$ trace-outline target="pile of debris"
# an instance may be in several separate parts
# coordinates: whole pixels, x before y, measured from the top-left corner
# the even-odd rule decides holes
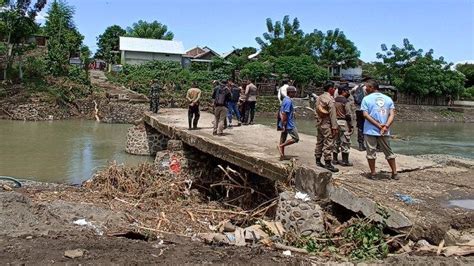
[[[126,215],[132,227],[147,234],[172,233],[178,235],[191,236],[201,233],[209,232],[223,220],[229,220],[235,224],[242,225],[251,223],[254,219],[263,218],[269,206],[274,206],[277,199],[269,201],[258,208],[246,209],[226,203],[225,200],[211,200],[211,196],[198,192],[199,184],[185,172],[174,174],[160,172],[151,164],[142,164],[134,168],[129,168],[121,165],[113,164],[106,169],[97,173],[94,177],[83,184],[83,188],[87,189],[95,196],[100,195],[101,199],[116,210],[123,211]]]
[[[474,246],[472,241],[452,247],[426,245],[414,244],[405,233],[397,235],[390,231],[384,222],[376,222],[370,217],[337,218],[329,213],[330,204],[324,205],[312,200],[306,194],[292,191],[281,191],[274,185],[272,193],[280,193],[276,198],[261,195],[263,190],[254,186],[247,180],[246,175],[227,167],[221,167],[214,177],[205,181],[199,180],[183,171],[173,174],[157,170],[153,165],[143,164],[135,168],[128,168],[114,164],[83,184],[83,187],[109,204],[112,209],[126,213],[129,227],[105,233],[116,236],[125,235],[132,229],[134,233],[148,236],[153,235],[160,237],[164,234],[171,234],[194,239],[200,239],[208,244],[246,246],[263,246],[283,250],[285,255],[293,253],[312,254],[331,260],[365,260],[382,259],[391,254],[424,254],[428,252],[446,256],[474,254]],[[253,194],[258,195],[264,203],[247,205]],[[386,218],[387,213],[381,208],[376,214]],[[214,180],[214,185],[210,184],[210,180]],[[232,205],[236,203],[244,205]]]

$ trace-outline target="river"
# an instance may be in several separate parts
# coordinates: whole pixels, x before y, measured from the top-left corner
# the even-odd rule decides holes
[[[396,138],[391,141],[392,147],[396,153],[410,155],[433,154],[445,154],[474,159],[474,123],[468,123],[432,122],[414,122],[408,121],[406,122],[395,122],[392,127],[391,131]],[[296,123],[299,132],[316,136],[315,122],[312,120],[297,120]],[[272,118],[263,118],[261,117],[255,120],[258,123],[271,126],[276,128],[276,121]],[[352,138],[353,147],[357,143],[355,133]]]
[[[102,168],[112,161],[133,165],[143,161],[149,161],[150,157],[133,156],[125,153],[126,135],[130,125],[97,123],[93,121],[74,120],[68,121],[38,122],[29,122],[0,120],[0,175],[9,176],[25,179],[30,179],[38,181],[79,184],[91,177],[94,172]]]
[[[131,125],[97,123],[93,121],[84,121],[80,120],[45,122],[31,122],[0,120],[0,175],[50,182],[78,184],[89,178],[99,169],[103,168],[110,162],[115,161],[129,165],[135,165],[140,162],[151,161],[151,157],[132,156],[124,152],[127,130]],[[474,124],[456,123],[433,123],[401,122],[393,125],[393,133],[403,140],[393,140],[392,144],[396,152],[409,155],[424,154],[449,154],[474,159]],[[315,133],[314,122],[306,120],[297,120],[299,132],[314,135]],[[258,118],[258,123],[274,126],[274,120],[267,118]]]

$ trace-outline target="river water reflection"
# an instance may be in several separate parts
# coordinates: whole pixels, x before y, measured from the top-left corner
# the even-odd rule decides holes
[[[112,161],[133,165],[146,161],[152,161],[151,157],[132,156],[124,153],[127,130],[131,125],[97,123],[93,121],[83,121],[79,120],[46,122],[29,122],[0,120],[0,175],[50,182],[78,184],[92,176],[97,170],[102,168]],[[449,154],[474,159],[474,124],[454,123],[434,123],[396,122],[393,128],[393,133],[405,140],[393,140],[392,144],[396,152],[404,154]],[[299,132],[315,135],[314,121],[297,120]],[[274,119],[266,118],[259,118],[256,122],[272,126],[276,125]]]
[[[50,182],[78,184],[91,177],[94,172],[105,166],[112,161],[134,165],[151,159],[147,157],[131,156],[124,152],[127,130],[131,125],[97,123],[93,121],[76,120],[72,121],[37,122],[10,121],[0,120],[0,175]]]

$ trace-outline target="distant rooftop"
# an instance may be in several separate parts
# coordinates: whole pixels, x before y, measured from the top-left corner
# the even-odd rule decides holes
[[[154,39],[150,39],[129,37],[120,37],[120,51],[127,51],[146,52],[153,53],[176,54],[185,54],[183,43],[179,41],[175,41]]]

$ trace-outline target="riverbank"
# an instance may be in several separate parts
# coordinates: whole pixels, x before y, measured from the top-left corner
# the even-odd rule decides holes
[[[132,102],[127,99],[123,100],[110,98],[104,93],[94,93],[85,98],[75,100],[67,104],[63,103],[59,103],[42,95],[35,95],[27,96],[23,94],[19,94],[5,99],[0,99],[0,119],[20,120],[29,121],[40,121],[63,120],[78,119],[97,120],[107,123],[122,123],[131,124],[135,121],[141,119],[144,111],[148,110],[148,104],[142,101]]]

